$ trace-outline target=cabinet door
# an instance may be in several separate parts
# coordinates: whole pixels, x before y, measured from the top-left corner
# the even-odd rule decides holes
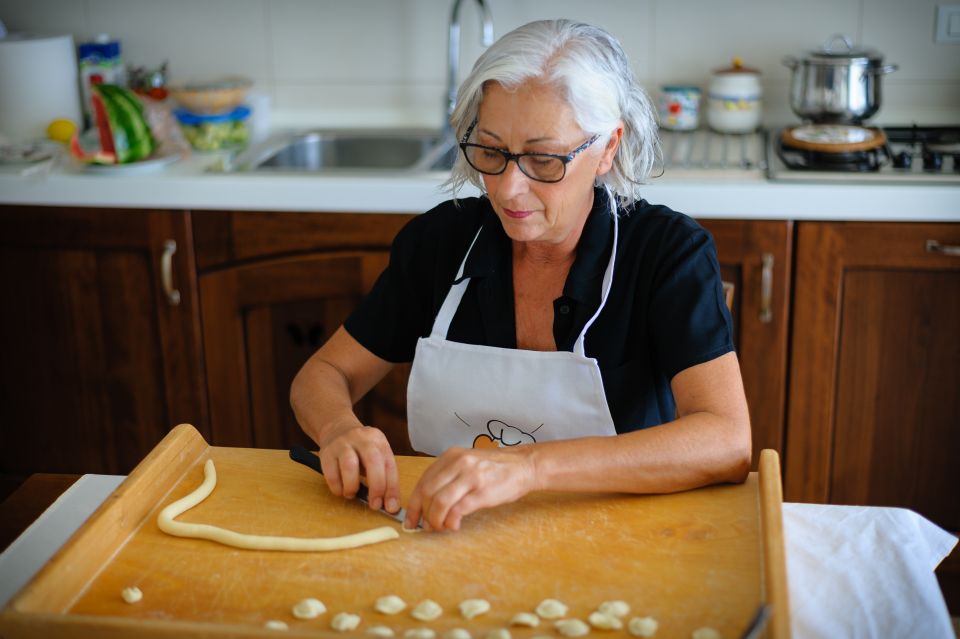
[[[753,436],[753,468],[757,467],[760,450],[770,448],[782,452],[787,380],[787,356],[793,222],[786,221],[699,220],[702,225],[714,236],[723,279],[734,284],[733,318],[737,351],[750,413]]]
[[[202,317],[212,430],[212,443],[223,446],[246,446],[284,449],[295,443],[311,444],[298,425],[289,404],[290,383],[302,365],[343,322],[388,263],[388,251],[317,253],[260,261],[200,275]],[[383,429],[397,454],[410,453],[405,426],[405,366],[399,366],[358,404],[355,410],[362,421]]]
[[[0,207],[0,287],[6,300],[0,322],[0,473],[11,479],[37,472],[88,473],[129,473],[173,425],[186,421],[204,428],[205,414],[196,290],[188,213],[181,212]],[[168,287],[179,292],[179,302],[173,304],[164,287],[165,270]]]
[[[951,531],[960,527],[960,345],[960,224],[799,223],[786,470],[786,498],[793,501],[909,507]]]

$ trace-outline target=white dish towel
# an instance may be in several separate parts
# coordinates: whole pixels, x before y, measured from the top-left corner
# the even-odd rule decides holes
[[[915,512],[900,508],[822,505],[786,503],[783,507],[788,582],[794,639],[834,638],[935,639],[956,637],[934,570],[957,543],[957,539]]]

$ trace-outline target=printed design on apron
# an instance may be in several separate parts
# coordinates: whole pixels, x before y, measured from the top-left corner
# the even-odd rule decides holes
[[[437,314],[430,336],[418,340],[408,385],[407,400],[408,432],[413,449],[435,456],[452,447],[471,448],[497,448],[592,436],[613,436],[617,433],[607,403],[597,360],[585,355],[585,334],[604,308],[610,291],[616,254],[618,226],[614,196],[607,190],[613,221],[613,239],[610,257],[603,277],[600,304],[583,328],[571,351],[536,351],[467,344],[447,340],[447,333],[471,278],[463,278],[466,262],[483,228],[478,230],[465,255],[452,285]]]
[[[534,433],[545,425],[542,423],[530,432],[526,432],[499,419],[490,419],[486,425],[487,434],[482,433],[473,438],[472,448],[494,448],[509,447],[527,443],[537,443]],[[453,414],[470,429],[475,428],[456,413]]]

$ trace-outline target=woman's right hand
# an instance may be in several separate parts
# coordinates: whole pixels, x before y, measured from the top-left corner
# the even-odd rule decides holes
[[[335,495],[352,499],[359,488],[361,473],[365,476],[369,494],[369,506],[373,509],[379,509],[382,505],[388,512],[395,513],[400,509],[400,491],[395,457],[384,433],[378,428],[363,425],[357,421],[330,426],[319,441],[321,467],[329,489]]]

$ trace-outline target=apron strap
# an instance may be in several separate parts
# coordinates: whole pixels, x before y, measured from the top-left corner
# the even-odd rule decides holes
[[[471,278],[462,278],[466,262],[473,247],[482,230],[481,225],[461,263],[454,281],[461,280],[451,287],[435,319],[430,337],[446,339],[450,325]],[[585,350],[584,346],[586,333],[602,311],[608,298],[611,287],[618,239],[618,218],[615,198],[609,187],[605,186],[606,195],[608,200],[613,221],[613,241],[610,258],[603,278],[600,305],[592,317],[587,321],[574,346],[573,352],[581,356],[585,356]]]
[[[470,245],[467,252],[462,261],[454,281],[461,280],[452,285],[435,319],[431,333],[431,337],[445,339],[451,322],[469,283],[470,278],[462,279],[466,262],[473,247],[482,230],[482,225]]]
[[[586,323],[574,345],[573,352],[581,356],[585,356],[585,338],[587,331],[597,318],[603,309],[607,300],[611,287],[618,240],[618,218],[615,198],[609,187],[605,185],[605,191],[610,207],[611,214],[613,218],[613,241],[610,258],[603,278],[600,305],[594,314]]]

